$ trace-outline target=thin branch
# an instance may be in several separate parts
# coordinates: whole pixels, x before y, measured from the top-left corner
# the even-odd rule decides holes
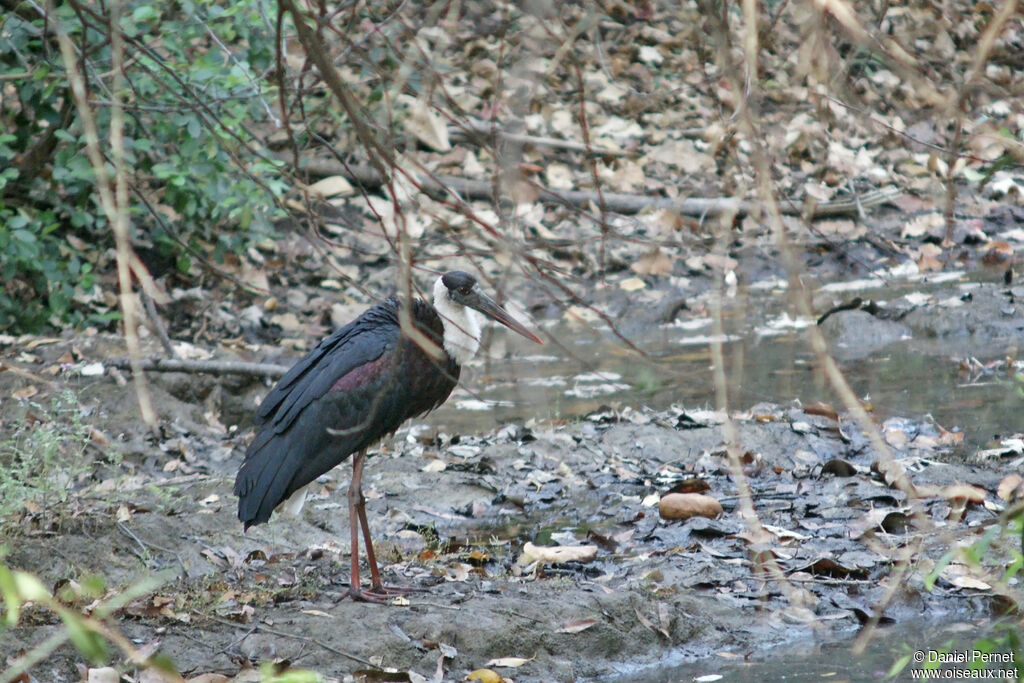
[[[87,154],[93,169],[101,206],[114,234],[116,249],[117,270],[126,343],[132,363],[141,417],[148,426],[156,428],[156,416],[144,376],[138,364],[141,354],[137,332],[138,302],[133,292],[131,258],[133,251],[129,235],[126,175],[124,160],[123,113],[120,107],[120,97],[114,96],[110,117],[109,143],[114,169],[114,183],[110,179],[100,144],[99,130],[92,110],[89,105],[84,76],[80,70],[73,43],[61,21],[55,21],[56,33],[69,82],[83,128]],[[114,91],[120,93],[124,78],[123,69],[124,44],[118,31],[114,29],[111,33],[112,63],[116,74]],[[119,26],[117,5],[113,5],[112,25]],[[47,10],[47,16],[57,18],[51,5]]]
[[[172,357],[177,357],[178,355],[173,346],[164,323],[157,310],[153,298],[144,290],[139,292],[149,318],[160,342],[166,353]]]

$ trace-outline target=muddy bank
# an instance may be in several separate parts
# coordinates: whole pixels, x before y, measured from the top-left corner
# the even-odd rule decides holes
[[[762,403],[736,415],[744,470],[766,535],[757,539],[739,515],[739,497],[727,464],[721,414],[676,408],[665,411],[603,410],[571,424],[529,422],[477,436],[451,436],[418,425],[405,429],[370,460],[364,479],[369,517],[387,582],[417,588],[402,606],[365,605],[345,599],[348,557],[345,466],[320,480],[300,519],[276,516],[270,525],[240,532],[230,487],[247,438],[246,429],[225,428],[197,397],[187,402],[181,378],[154,377],[154,395],[164,420],[158,434],[147,433],[138,422],[132,389],[104,380],[78,380],[75,388],[94,426],[112,439],[110,446],[86,450],[94,466],[74,484],[67,508],[26,510],[8,542],[10,565],[38,573],[50,587],[96,572],[117,589],[160,570],[171,575],[164,587],[118,612],[117,625],[137,644],[154,643],[184,675],[211,672],[233,675],[249,663],[280,659],[335,677],[384,668],[431,677],[443,666],[444,680],[457,680],[497,658],[518,658],[516,668],[490,667],[517,681],[573,680],[615,675],[722,652],[740,656],[811,635],[815,628],[852,632],[881,608],[884,621],[989,614],[1000,604],[989,589],[959,580],[965,570],[955,562],[939,574],[935,590],[924,591],[924,580],[953,540],[969,542],[998,517],[1000,469],[1013,466],[1013,452],[979,466],[942,461],[959,439],[918,417],[886,422],[884,432],[921,497],[911,501],[875,464],[879,457],[857,425],[813,410]],[[656,501],[674,488],[702,491],[720,502],[725,511],[718,519],[661,520]],[[58,626],[46,613],[28,613],[18,627],[0,635],[0,649],[13,654],[40,642]],[[525,543],[540,545],[596,545],[595,561],[542,566],[522,559]],[[40,680],[77,680],[80,656],[65,647],[35,673]],[[769,580],[761,560],[771,556],[788,581]],[[949,484],[976,486],[965,508]],[[257,384],[231,394],[244,403],[263,390]],[[913,563],[898,563],[913,548]]]

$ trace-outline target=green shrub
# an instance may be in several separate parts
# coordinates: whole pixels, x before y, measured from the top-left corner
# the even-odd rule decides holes
[[[275,93],[267,76],[275,67],[274,28],[267,2],[248,0],[224,4],[203,0],[170,5],[141,1],[124,4],[121,28],[126,41],[125,90],[119,94],[125,109],[125,159],[130,187],[133,240],[142,247],[150,262],[170,263],[187,272],[190,251],[199,250],[216,260],[229,251],[239,252],[272,232],[272,222],[278,215],[277,200],[287,187],[252,127],[264,125],[275,109]],[[0,156],[0,331],[36,331],[45,326],[109,322],[117,312],[93,305],[96,274],[110,268],[112,238],[98,200],[93,169],[86,155],[81,123],[71,100],[68,77],[52,29],[59,22],[84,58],[81,66],[101,138],[108,135],[110,119],[111,58],[106,9],[99,5],[61,4],[52,17],[41,16],[42,6],[24,4],[0,17]],[[109,151],[109,142],[102,138],[100,148]]]

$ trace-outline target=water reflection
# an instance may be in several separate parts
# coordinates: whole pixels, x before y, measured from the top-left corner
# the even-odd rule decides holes
[[[500,360],[486,359],[465,370],[464,381],[448,403],[437,411],[433,423],[448,431],[478,432],[509,421],[573,419],[598,409],[601,405],[664,408],[674,404],[690,407],[708,407],[715,401],[707,336],[686,325],[659,327],[629,339],[642,353],[624,348],[623,342],[611,334],[599,336],[563,325],[549,329],[564,349],[549,345],[544,355],[525,355],[533,350],[511,339],[500,340],[511,347],[512,357]],[[839,363],[856,395],[870,403],[880,421],[892,416],[930,416],[946,429],[965,431],[965,454],[1019,431],[1024,399],[1013,381],[991,377],[970,383],[961,375],[946,343],[926,340],[911,340],[894,344],[868,357]],[[742,410],[764,400],[786,405],[796,398],[805,403],[816,401],[839,403],[817,367],[803,332],[794,330],[770,336],[752,334],[742,338],[732,335],[724,345],[731,406]]]

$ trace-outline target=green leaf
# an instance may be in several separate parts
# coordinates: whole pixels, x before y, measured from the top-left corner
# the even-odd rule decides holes
[[[13,576],[16,590],[24,601],[41,602],[51,602],[52,596],[39,579],[33,575],[23,571],[14,571]]]
[[[105,662],[108,657],[108,650],[106,642],[101,635],[92,629],[90,625],[77,614],[65,609],[60,609],[59,613],[72,643],[79,652],[95,665]]]
[[[291,669],[281,672],[274,673],[274,665],[268,662],[264,662],[260,668],[261,681],[265,683],[320,683],[324,678],[318,673],[313,671],[297,669]]]
[[[939,560],[925,578],[924,585],[926,591],[933,590],[935,583],[940,574],[949,564],[955,556],[956,550],[949,550]]]
[[[8,627],[12,627],[16,625],[19,619],[22,600],[12,573],[6,565],[0,564],[0,596],[2,596],[4,607],[5,605],[4,624]]]
[[[913,653],[907,653],[896,660],[887,672],[886,677],[889,678],[894,678],[903,671],[910,662],[913,655]]]

